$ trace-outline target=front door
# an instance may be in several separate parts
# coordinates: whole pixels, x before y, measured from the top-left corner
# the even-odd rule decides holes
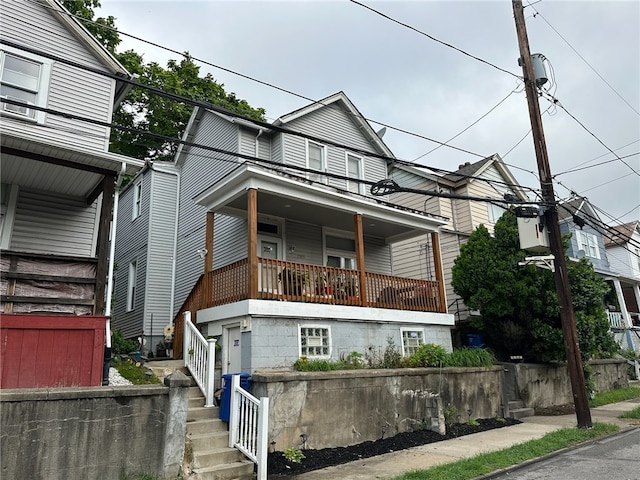
[[[227,332],[226,367],[226,373],[241,373],[241,337],[240,326],[227,328]]]
[[[258,282],[258,290],[262,292],[277,293],[278,289],[278,268],[274,265],[263,261],[260,268]],[[282,243],[279,238],[258,236],[258,257],[273,260],[282,259]]]

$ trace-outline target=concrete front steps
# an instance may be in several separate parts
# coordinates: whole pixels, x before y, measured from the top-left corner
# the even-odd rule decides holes
[[[191,472],[194,477],[200,480],[247,480],[254,479],[254,464],[250,461],[237,449],[228,447],[229,435],[226,422],[219,419],[219,407],[204,407],[205,399],[198,387],[190,387],[187,415],[187,449],[192,452]]]
[[[535,412],[533,408],[525,407],[523,401],[520,400],[516,401],[508,401],[508,407],[509,417],[519,419],[535,415]]]

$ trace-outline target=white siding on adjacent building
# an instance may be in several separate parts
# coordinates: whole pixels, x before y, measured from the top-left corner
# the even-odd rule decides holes
[[[85,199],[58,195],[47,192],[20,188],[18,196],[15,219],[10,249],[14,250],[48,254],[87,257],[96,256],[94,251],[97,217],[97,202],[87,207]]]
[[[2,18],[2,38],[34,49],[45,54],[50,54],[101,70],[107,71],[105,67],[91,52],[86,46],[75,37],[47,7],[34,1],[14,0],[3,0],[0,4],[0,18]],[[113,98],[114,80],[69,66],[59,62],[53,62],[48,89],[48,108],[109,122]],[[108,144],[109,128],[93,125],[80,121],[72,120],[46,113],[45,122],[47,128],[3,115],[2,122],[10,122],[43,139],[90,149],[105,151]]]

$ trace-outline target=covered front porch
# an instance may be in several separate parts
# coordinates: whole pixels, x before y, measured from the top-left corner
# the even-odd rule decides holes
[[[209,210],[206,219],[206,247],[201,251],[204,258],[204,271],[176,316],[176,332],[174,356],[179,357],[182,314],[249,300],[269,300],[317,304],[318,309],[333,310],[327,306],[353,307],[421,312],[446,313],[446,304],[437,228],[446,220],[417,211],[398,208],[386,202],[292,177],[283,173],[244,164],[194,199]],[[415,237],[430,233],[433,244],[433,261],[435,268],[431,279],[405,278],[392,275],[389,246],[396,241]],[[214,269],[214,221],[218,214],[246,218],[246,238],[237,238],[238,242],[246,241],[246,256]],[[283,233],[278,237],[276,228],[270,237],[259,230],[265,219],[281,219]],[[300,224],[309,232],[319,232],[315,237],[309,233],[303,242],[287,232],[301,229]],[[287,257],[301,258],[300,252],[316,261],[302,262]],[[353,245],[352,252],[347,245]]]

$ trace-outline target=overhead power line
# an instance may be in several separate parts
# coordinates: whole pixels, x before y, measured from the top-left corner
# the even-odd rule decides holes
[[[569,47],[602,81],[612,90],[614,94],[620,98],[636,115],[640,115],[640,112],[629,103],[607,80],[584,58],[569,42],[540,12],[533,8],[535,12],[533,16],[535,18],[539,16]],[[533,4],[529,3],[528,6],[532,7]]]
[[[398,24],[430,39],[442,45],[452,49],[482,63],[490,66],[500,71],[522,80],[522,77],[515,74],[488,61],[467,52],[453,45],[438,39],[435,37],[408,24],[402,22],[382,12],[360,2],[355,0],[350,0],[350,2],[360,6],[388,20]]]

